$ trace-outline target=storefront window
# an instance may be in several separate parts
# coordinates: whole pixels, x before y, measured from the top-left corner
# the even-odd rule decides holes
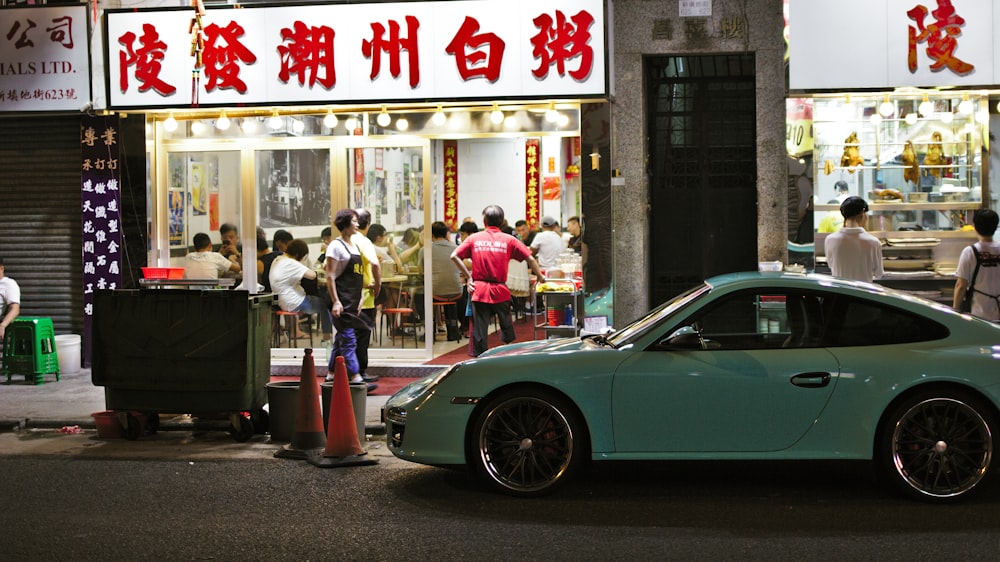
[[[200,232],[208,233],[215,244],[221,243],[219,228],[223,223],[240,224],[240,153],[236,151],[220,151],[216,152],[174,152],[167,156],[167,176],[168,180],[167,201],[169,221],[168,227],[171,262],[176,265],[181,262],[191,246],[194,235]]]

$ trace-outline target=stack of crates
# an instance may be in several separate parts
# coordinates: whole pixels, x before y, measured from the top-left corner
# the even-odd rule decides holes
[[[9,383],[13,374],[23,375],[37,385],[44,383],[44,374],[54,373],[59,381],[59,369],[53,324],[50,318],[34,317],[19,317],[5,330],[2,371]]]

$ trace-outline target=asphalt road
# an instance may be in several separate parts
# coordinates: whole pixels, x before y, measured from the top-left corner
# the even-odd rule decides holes
[[[931,506],[890,496],[874,485],[867,463],[621,463],[597,466],[553,496],[534,500],[519,500],[483,491],[462,472],[415,465],[392,458],[378,440],[364,444],[379,465],[321,470],[304,462],[272,458],[277,446],[258,436],[245,445],[233,442],[223,433],[164,432],[135,442],[98,440],[93,434],[59,435],[37,431],[0,434],[0,464],[3,468],[0,555],[4,560],[607,560],[1000,560],[1000,481],[990,481],[979,497],[955,506]]]

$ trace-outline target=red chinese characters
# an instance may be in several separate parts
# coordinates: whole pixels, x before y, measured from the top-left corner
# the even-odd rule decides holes
[[[147,23],[142,25],[143,35],[137,38],[134,32],[129,31],[120,36],[118,41],[126,48],[119,53],[120,74],[119,85],[122,92],[128,91],[129,67],[135,66],[135,78],[140,81],[139,92],[145,92],[151,89],[163,96],[173,95],[177,88],[161,80],[159,76],[162,70],[161,62],[165,56],[167,46],[160,38],[155,26]],[[138,48],[134,45],[138,40]]]
[[[464,81],[477,77],[483,77],[494,83],[499,77],[506,43],[494,33],[487,33],[477,34],[480,26],[478,20],[467,16],[455,36],[446,48],[446,52],[454,56],[459,74]],[[485,65],[479,65],[485,60]]]
[[[533,46],[533,56],[540,61],[539,67],[532,71],[536,77],[543,78],[547,76],[551,66],[555,65],[559,76],[566,75],[566,62],[575,57],[580,57],[580,63],[577,69],[568,73],[575,80],[585,80],[592,70],[594,56],[593,49],[589,44],[591,39],[589,29],[594,22],[593,16],[588,11],[581,11],[568,20],[562,12],[557,10],[555,20],[549,14],[541,14],[532,20],[540,32],[530,39]]]
[[[247,89],[246,83],[239,76],[241,67],[240,63],[251,64],[257,61],[257,57],[239,41],[246,31],[236,21],[230,21],[224,28],[213,23],[205,27],[204,33],[206,37],[203,55],[203,61],[205,68],[205,75],[208,81],[205,87],[206,92],[210,92],[216,88],[223,89],[233,89],[241,94],[245,94]]]
[[[285,28],[281,30],[282,44],[277,48],[280,59],[279,79],[287,84],[292,74],[297,75],[299,85],[304,85],[308,79],[310,89],[317,82],[329,90],[336,84],[336,76],[334,60],[334,43],[335,33],[333,29],[327,26],[319,26],[307,27],[301,20],[293,23],[293,29]]]
[[[908,68],[912,74],[917,71],[917,44],[927,42],[926,54],[935,61],[930,65],[930,69],[935,72],[948,68],[958,75],[964,75],[974,71],[974,66],[955,57],[954,52],[957,47],[957,38],[962,32],[961,27],[965,25],[965,20],[957,14],[950,0],[937,0],[937,9],[930,12],[936,20],[925,26],[925,19],[929,10],[921,4],[906,12],[907,16],[916,23],[915,27],[911,25],[908,29]]]
[[[362,40],[362,53],[365,58],[371,59],[371,69],[370,78],[374,80],[381,72],[381,53],[385,52],[389,58],[389,70],[392,78],[398,78],[401,71],[401,52],[405,50],[408,56],[409,76],[409,86],[414,89],[420,82],[419,55],[417,36],[420,23],[415,16],[406,16],[407,34],[404,38],[400,36],[400,24],[394,20],[389,21],[389,38],[385,39],[386,28],[379,22],[370,23],[373,32],[372,40]]]
[[[30,19],[26,19],[26,27],[21,31],[21,22],[15,21],[6,36],[8,41],[13,39],[15,35],[17,35],[20,30],[20,34],[15,42],[15,48],[19,49],[27,47],[33,47],[34,45],[33,41],[28,36],[28,32],[37,25]]]

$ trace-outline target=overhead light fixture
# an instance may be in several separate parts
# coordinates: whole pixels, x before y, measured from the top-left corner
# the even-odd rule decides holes
[[[401,131],[406,131],[408,128],[408,121],[405,117],[401,117],[397,119],[396,124],[397,129]]]
[[[173,132],[178,128],[178,124],[173,114],[174,113],[170,113],[163,123],[163,128],[168,132]]]
[[[502,123],[504,119],[504,114],[499,108],[498,103],[493,103],[493,109],[490,115],[490,119],[493,124],[498,125]]]
[[[304,131],[305,127],[304,122],[300,119],[295,118],[291,118],[292,129],[294,133],[300,134]]]
[[[549,107],[545,113],[545,120],[550,123],[555,123],[559,118],[560,114],[555,108],[552,102]]]
[[[973,104],[969,97],[968,93],[964,93],[962,101],[958,104],[958,111],[963,115],[968,115],[972,114],[973,110]]]
[[[876,126],[882,123],[883,119],[881,115],[877,113],[873,113],[869,118],[872,125],[876,125]]]
[[[924,94],[921,102],[918,107],[918,110],[921,116],[928,117],[934,110],[934,104],[929,100],[928,95]]]
[[[273,109],[270,117],[268,121],[268,127],[273,130],[278,130],[284,125],[283,118],[278,115],[277,109]]]
[[[216,122],[216,128],[223,131],[228,130],[231,124],[230,119],[226,115],[224,109],[220,114],[220,115]]]
[[[206,129],[206,125],[200,120],[196,120],[191,123],[191,133],[196,136],[200,136],[204,133]]]
[[[336,115],[332,114],[334,113],[330,109],[324,117],[323,122],[326,127],[332,129],[336,127],[339,121]]]
[[[445,125],[447,118],[446,114],[443,111],[442,106],[439,105],[436,110],[432,117],[432,122],[434,125],[439,127]]]
[[[566,127],[569,123],[570,119],[569,116],[563,113],[560,113],[555,123],[560,127]]]
[[[949,111],[950,112],[943,112],[940,118],[943,123],[948,124],[952,122],[954,118],[954,114]]]
[[[886,94],[883,101],[879,107],[879,114],[886,118],[892,116],[895,112],[895,108],[888,94]]]
[[[904,118],[905,122],[909,125],[913,125],[918,121],[918,117],[916,113],[909,113]]]
[[[377,124],[381,127],[387,127],[391,122],[391,118],[387,111],[386,106],[382,106],[381,112],[379,114],[376,119]]]
[[[350,115],[345,121],[345,127],[349,133],[349,134],[353,134],[354,130],[358,127],[358,121],[356,117]]]
[[[252,117],[242,119],[241,128],[244,134],[249,135],[256,133],[257,129],[257,124],[256,119]]]

